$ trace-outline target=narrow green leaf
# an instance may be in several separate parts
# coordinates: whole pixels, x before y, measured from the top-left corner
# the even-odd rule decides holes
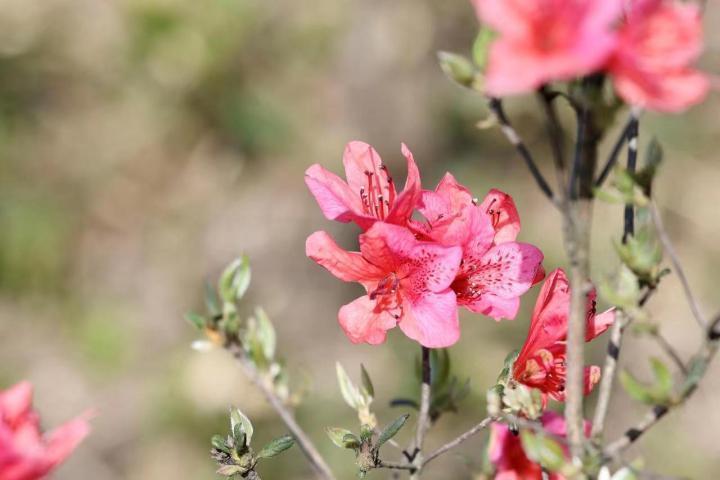
[[[239,427],[241,432],[244,433],[247,439],[247,444],[250,444],[253,434],[254,430],[253,426],[251,422],[240,410],[236,408],[232,408],[230,417],[231,419],[231,429],[235,435],[236,428]]]
[[[347,449],[355,449],[361,447],[361,439],[355,435],[350,433],[343,436],[342,441],[343,447]]]
[[[395,436],[404,425],[408,419],[410,415],[405,413],[383,429],[379,435],[376,443],[376,447],[378,448]]]
[[[217,294],[215,290],[210,282],[205,282],[204,286],[205,298],[205,302],[207,310],[211,317],[215,317],[220,315],[221,311],[220,307],[218,303]]]
[[[482,70],[486,67],[490,45],[496,36],[495,32],[487,28],[482,28],[476,37],[473,44],[472,53],[473,60],[477,67]]]
[[[651,390],[633,377],[630,373],[624,370],[619,373],[619,379],[621,384],[630,397],[643,403],[649,404],[653,404],[655,399]]]
[[[440,51],[438,54],[439,63],[444,73],[452,80],[463,86],[468,87],[472,85],[475,75],[475,69],[471,62],[468,59],[461,55],[449,52]]]
[[[293,437],[289,435],[285,435],[280,437],[273,440],[264,446],[257,454],[257,458],[271,458],[292,447],[295,442]]]
[[[267,361],[271,362],[275,356],[276,346],[276,333],[274,327],[266,313],[262,308],[258,307],[255,311],[255,316],[257,320],[257,334],[258,340],[262,348],[263,353]]]
[[[668,368],[660,359],[654,357],[650,359],[651,366],[655,379],[655,385],[658,396],[670,396],[673,389],[673,380],[671,372]]]
[[[524,430],[521,433],[521,441],[525,452],[530,459],[538,463],[544,468],[552,472],[560,471],[566,465],[566,458],[562,447],[552,439],[542,435],[538,435],[530,431]]]
[[[213,447],[217,449],[226,453],[230,453],[230,449],[226,445],[224,437],[220,435],[214,435],[211,439],[211,443]]]
[[[218,286],[218,290],[222,299],[226,302],[235,302],[240,300],[246,292],[249,286],[251,278],[251,274],[248,256],[243,256],[234,261],[225,269],[220,278]]]
[[[197,329],[202,331],[206,327],[207,323],[206,318],[201,315],[191,312],[185,313],[185,319]]]
[[[361,362],[361,379],[363,388],[366,396],[371,398],[374,397],[374,387],[372,383],[371,379],[367,371]]]
[[[346,446],[345,437],[348,435],[353,435],[352,432],[346,429],[335,427],[329,427],[325,429],[328,436],[335,445],[341,448],[348,448]]]
[[[347,373],[340,363],[336,362],[336,369],[337,377],[343,399],[351,408],[356,409],[362,405],[363,399],[358,389],[349,377]]]

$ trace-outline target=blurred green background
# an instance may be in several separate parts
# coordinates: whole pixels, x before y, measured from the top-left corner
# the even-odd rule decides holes
[[[188,348],[196,333],[182,318],[184,311],[201,308],[203,281],[214,281],[224,264],[244,251],[251,256],[254,276],[246,308],[263,304],[278,328],[280,353],[288,360],[296,385],[311,384],[298,416],[342,478],[352,478],[352,454],[335,448],[321,431],[327,425],[357,428],[353,413],[342,402],[335,382],[334,363],[338,359],[355,375],[362,360],[375,380],[379,418],[386,423],[404,411],[386,406],[392,397],[413,394],[412,365],[418,347],[395,331],[383,347],[350,345],[335,322],[338,306],[359,295],[359,286],[342,284],[304,257],[304,238],[315,229],[326,229],[353,248],[355,230],[326,222],[303,185],[303,170],[315,161],[339,173],[344,144],[353,138],[368,141],[379,150],[400,182],[404,174],[399,142],[407,142],[421,166],[424,186],[431,189],[447,169],[480,196],[493,186],[513,194],[524,222],[521,237],[545,250],[547,270],[563,265],[558,216],[535,188],[528,173],[497,130],[478,130],[474,125],[487,116],[482,100],[446,81],[435,60],[437,49],[467,52],[478,27],[468,1],[396,0],[1,0],[0,13],[0,386],[28,377],[36,386],[36,402],[48,428],[90,407],[98,411],[91,436],[56,475],[56,479],[216,479],[208,453],[211,434],[225,431],[228,405],[238,405],[254,420],[259,443],[285,431],[227,354],[220,351],[199,354]],[[679,117],[644,116],[641,141],[659,136],[669,155],[655,191],[668,227],[703,305],[716,308],[720,255],[719,96]],[[634,449],[652,470],[693,478],[717,479],[720,466],[719,367],[716,363],[688,407],[669,416]],[[458,373],[471,377],[473,392],[459,414],[443,417],[427,443],[437,446],[483,416],[484,392],[500,370],[505,353],[523,342],[536,289],[524,298],[522,315],[510,323],[464,314],[462,340],[451,350]],[[675,278],[669,276],[649,309],[685,356],[693,352],[699,337]],[[594,230],[594,272],[597,279],[617,265],[610,241],[619,237],[621,212],[617,206],[599,205]],[[482,436],[430,466],[426,478],[472,478],[481,460]],[[510,100],[508,109],[545,168],[549,167],[537,106],[531,97]],[[264,478],[312,478],[297,448],[259,469]],[[613,403],[610,430],[614,437],[645,411],[619,391]],[[623,358],[640,377],[648,372],[646,356],[659,354],[652,342],[629,340]],[[710,28],[703,64],[719,72],[720,32]],[[720,11],[710,5],[706,26],[720,23]],[[599,361],[605,339],[592,349]]]

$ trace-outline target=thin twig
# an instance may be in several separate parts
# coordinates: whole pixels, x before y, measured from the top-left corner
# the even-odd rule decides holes
[[[417,468],[413,465],[408,463],[394,462],[380,461],[375,468],[381,468],[399,470],[406,470],[413,471]]]
[[[584,138],[588,114],[588,110],[587,106],[583,106],[581,110],[578,114],[577,129],[576,147],[567,188],[567,192],[568,198],[577,199],[577,183],[580,166],[582,155],[582,151],[584,143]]]
[[[459,445],[486,428],[491,424],[493,420],[491,417],[487,417],[477,424],[451,441],[445,444],[429,454],[422,465],[426,465],[436,458]]]
[[[700,308],[699,303],[693,293],[674,247],[664,226],[656,204],[652,200],[649,207],[656,232],[665,250],[669,257],[674,270],[682,286],[694,318],[703,330],[707,328],[708,323]]]
[[[652,333],[653,338],[657,341],[659,345],[668,356],[672,359],[675,364],[684,375],[687,375],[688,372],[684,362],[679,354],[672,345],[662,334],[659,330]]]
[[[293,415],[283,402],[276,394],[271,386],[260,374],[252,363],[247,358],[242,348],[236,344],[231,344],[227,348],[238,361],[246,374],[262,393],[284,423],[296,441],[299,447],[318,476],[320,478],[327,480],[335,480],[333,473],[319,452],[310,439],[296,421]]]
[[[430,416],[429,416],[431,396],[431,374],[430,349],[426,347],[422,346],[422,371],[421,398],[416,429],[416,433],[410,461],[416,469],[412,471],[411,479],[418,479],[424,462],[422,452],[423,445],[425,436],[430,426]]]
[[[637,114],[635,111],[631,111],[629,117],[612,149],[607,161],[600,174],[595,182],[595,186],[598,187],[602,186],[617,162],[623,146],[628,137],[628,132],[637,118]]]
[[[537,166],[530,152],[521,138],[510,122],[505,112],[500,99],[494,98],[489,98],[488,103],[489,107],[500,124],[501,130],[507,139],[515,148],[526,164],[538,186],[545,196],[555,204],[557,203],[552,190]]]
[[[562,197],[565,173],[564,133],[555,108],[553,101],[557,94],[549,90],[543,86],[538,92],[547,122],[547,131],[550,141],[551,149],[555,167],[560,196]],[[558,199],[562,203],[562,198]]]
[[[624,311],[618,310],[616,314],[615,322],[611,328],[610,337],[607,348],[607,353],[604,365],[602,371],[602,377],[599,389],[598,399],[593,419],[592,434],[594,439],[600,439],[602,436],[612,393],[616,375],[622,343],[623,335],[625,327],[629,320]]]
[[[607,445],[603,453],[607,459],[614,459],[625,449],[633,443],[666,415],[670,409],[677,408],[685,403],[697,389],[717,351],[720,346],[720,315],[717,315],[709,327],[705,329],[705,339],[697,352],[686,366],[687,373],[678,398],[670,405],[655,405],[639,423],[625,432],[623,436]]]
[[[627,172],[632,175],[635,173],[637,164],[639,126],[639,122],[636,117],[631,118],[630,127],[627,133],[628,142],[627,165]],[[634,205],[631,203],[627,203],[624,208],[624,230],[622,239],[624,244],[627,240],[628,236],[633,236],[635,231],[634,224],[635,216]]]

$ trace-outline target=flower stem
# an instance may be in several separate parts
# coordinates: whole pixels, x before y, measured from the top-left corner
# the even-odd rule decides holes
[[[242,347],[236,344],[231,344],[227,348],[239,362],[246,374],[262,393],[284,423],[294,438],[296,442],[318,477],[327,480],[335,480],[333,473],[319,452],[310,439],[296,421],[293,414],[276,394],[272,387],[260,374],[255,367],[248,359]]]
[[[412,463],[416,468],[411,475],[410,479],[419,479],[424,460],[422,454],[422,450],[425,436],[430,426],[430,419],[429,415],[431,395],[431,375],[430,348],[422,347],[422,373],[421,398],[415,437]]]
[[[540,171],[531,154],[524,142],[512,125],[504,110],[501,100],[496,98],[489,98],[488,102],[488,106],[495,116],[500,125],[500,127],[507,140],[513,145],[518,153],[525,162],[528,168],[541,191],[555,204],[557,203],[554,195],[549,185]]]
[[[457,437],[429,454],[422,465],[426,465],[436,458],[459,445],[489,426],[493,420],[491,417],[487,417],[471,428]]]

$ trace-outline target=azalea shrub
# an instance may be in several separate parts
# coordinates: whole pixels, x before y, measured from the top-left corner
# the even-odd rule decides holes
[[[324,230],[308,234],[305,255],[340,281],[357,284],[357,299],[338,307],[337,322],[351,344],[365,343],[383,348],[388,332],[397,326],[409,342],[418,344],[418,398],[397,401],[409,411],[392,421],[381,422],[371,407],[376,393],[369,374],[361,365],[361,383],[354,383],[341,365],[337,366],[339,389],[345,402],[357,412],[358,428],[326,427],[330,442],[353,452],[359,477],[384,468],[397,477],[421,478],[435,459],[482,432],[487,434],[485,447],[477,450],[482,477],[505,480],[645,478],[645,467],[628,456],[627,449],[672,410],[680,408],[697,389],[719,345],[720,317],[705,317],[688,285],[653,198],[653,182],[664,158],[660,140],[652,139],[641,153],[639,127],[644,110],[676,114],[702,101],[711,89],[711,77],[694,66],[702,50],[702,4],[672,0],[472,0],[481,27],[469,58],[459,53],[439,52],[440,66],[452,81],[487,100],[487,117],[479,127],[500,129],[529,170],[530,177],[561,216],[566,265],[548,264],[543,255],[543,237],[519,242],[522,213],[501,184],[487,192],[473,192],[448,171],[434,189],[425,189],[411,148],[400,145],[407,165],[402,189],[372,145],[361,141],[349,141],[341,158],[345,179],[336,174],[330,161],[308,167],[304,181],[326,220],[344,223],[357,241],[345,248]],[[217,294],[225,306],[213,309],[214,295],[207,315],[191,315],[192,322],[208,336],[203,345],[229,349],[275,408],[319,479],[337,478],[295,419],[285,365],[275,359],[275,330],[264,314],[242,321],[237,313],[250,278],[247,258],[230,266],[220,279]],[[508,354],[494,385],[470,385],[451,373],[449,349],[463,336],[458,311],[465,309],[482,321],[515,320],[528,292],[539,289],[529,321],[528,335]],[[686,363],[643,310],[669,273],[679,275],[691,307],[690,312],[704,336],[695,355]],[[594,202],[617,204],[624,228],[616,233],[617,271],[609,278],[599,278],[590,271],[590,235]],[[545,119],[553,166],[541,165],[503,108],[506,96],[536,95]],[[256,461],[264,456],[247,449],[249,422],[236,422],[229,437],[212,442],[220,475],[257,478]],[[487,415],[435,450],[426,449],[425,439],[443,413],[460,410],[470,387],[486,391]],[[620,365],[622,340],[629,326],[659,340],[667,359],[650,358],[655,383],[641,382]],[[648,413],[615,439],[603,430],[618,383],[637,401],[648,405]],[[585,365],[585,342],[604,342],[608,351],[602,365]],[[619,136],[611,143],[610,156],[602,161],[598,153],[615,124],[623,122]],[[412,421],[410,442],[403,446],[394,437]],[[592,411],[583,407],[589,395],[597,395]],[[555,186],[545,177],[548,167],[554,169]],[[607,308],[599,308],[598,289]],[[574,125],[561,112],[570,110]]]
[[[705,315],[689,285],[655,203],[653,184],[665,161],[660,139],[641,139],[640,126],[643,113],[678,114],[703,101],[712,89],[713,77],[695,65],[703,49],[703,3],[677,0],[472,0],[466,8],[479,20],[479,33],[466,54],[439,51],[440,69],[468,95],[483,99],[487,109],[478,112],[479,128],[499,128],[528,170],[527,185],[539,189],[561,219],[561,231],[546,233],[561,238],[566,258],[558,264],[547,260],[542,252],[548,238],[521,238],[523,213],[503,184],[484,192],[472,192],[454,172],[446,172],[434,189],[425,183],[409,145],[399,146],[407,168],[395,177],[371,143],[349,140],[338,161],[330,158],[306,168],[304,182],[327,222],[339,222],[353,241],[341,246],[327,231],[306,232],[306,258],[340,281],[354,284],[356,299],[337,307],[337,318],[326,318],[327,328],[340,328],[347,338],[347,350],[364,343],[383,350],[389,331],[396,328],[417,351],[417,398],[396,398],[394,406],[403,410],[394,418],[380,418],[373,404],[377,395],[370,373],[360,363],[358,382],[337,363],[338,398],[356,412],[342,427],[327,423],[321,414],[311,419],[326,429],[327,438],[312,438],[294,413],[304,394],[291,380],[292,368],[278,349],[276,327],[262,308],[250,309],[245,297],[252,281],[249,257],[234,259],[205,293],[207,311],[186,316],[199,333],[194,350],[226,349],[283,422],[287,433],[259,442],[252,419],[243,412],[243,398],[229,408],[226,430],[210,438],[210,454],[220,477],[260,479],[265,464],[292,448],[298,449],[307,461],[306,471],[326,480],[338,478],[316,445],[326,441],[353,454],[347,457],[360,478],[387,473],[394,478],[429,478],[428,465],[465,442],[483,438],[475,450],[478,477],[504,480],[581,479],[629,480],[649,477],[651,470],[627,450],[666,415],[682,407],[700,386],[720,344],[720,315]],[[32,406],[32,387],[25,381],[0,392],[0,480],[32,480],[45,477],[77,448],[90,432],[90,413],[45,433]],[[470,321],[491,322],[499,330],[508,319],[528,324],[527,334],[496,368],[497,380],[485,385],[459,377],[451,362],[453,346],[463,337],[460,312]],[[687,317],[702,333],[695,353],[685,361],[644,308],[663,288],[666,275],[677,275],[690,307]],[[617,267],[611,277],[598,276],[590,269],[593,209],[598,201],[615,207],[624,227],[613,235]],[[523,139],[505,108],[507,97],[536,96],[544,120],[551,159],[546,162]],[[622,341],[629,328],[658,342],[665,357],[648,359],[654,381],[640,381],[622,361]],[[444,414],[461,411],[471,389],[485,398],[485,416],[470,421],[461,435],[432,442],[442,445],[430,450],[426,441]],[[619,386],[648,411],[614,438],[604,430]],[[606,353],[601,364],[591,365],[584,352],[588,342],[603,343]],[[520,315],[522,304],[530,305],[536,300],[527,319]],[[609,156],[601,159],[600,148],[608,146]],[[477,362],[484,361],[479,343]]]

